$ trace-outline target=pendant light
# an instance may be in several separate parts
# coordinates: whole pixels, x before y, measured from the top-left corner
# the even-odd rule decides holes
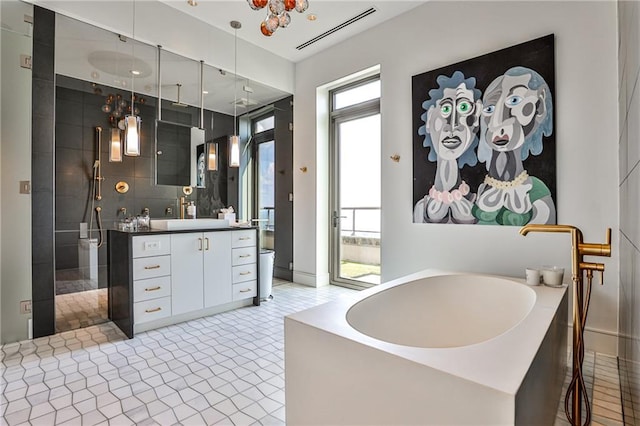
[[[207,171],[218,171],[218,165],[217,156],[218,158],[217,149],[217,144],[214,142],[208,142],[206,150],[206,163]]]
[[[120,129],[116,127],[117,128],[111,128],[110,140],[109,149],[109,162],[122,162],[122,145],[121,140]]]
[[[234,31],[234,133],[230,138],[230,156],[229,167],[240,167],[240,157],[239,138],[237,134],[237,30],[241,28],[241,23],[238,21],[231,21],[230,24]]]
[[[217,143],[210,141],[205,144],[205,167],[207,171],[218,171],[218,148]],[[204,93],[205,95],[204,86],[204,61],[200,60],[200,128],[204,130]]]
[[[124,124],[125,126],[125,146],[124,155],[131,156],[140,156],[140,131],[141,121],[140,117],[135,114],[135,102],[134,87],[135,71],[134,67],[135,59],[135,23],[136,9],[135,0],[133,0],[133,13],[132,36],[131,40],[132,44],[132,66],[130,71],[131,75],[131,109],[130,114],[125,116]]]

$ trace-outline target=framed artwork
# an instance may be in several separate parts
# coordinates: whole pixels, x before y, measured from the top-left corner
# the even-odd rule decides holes
[[[556,178],[555,121],[554,34],[417,75],[412,77],[413,173],[413,223],[477,224],[521,226],[528,223],[556,224]]]

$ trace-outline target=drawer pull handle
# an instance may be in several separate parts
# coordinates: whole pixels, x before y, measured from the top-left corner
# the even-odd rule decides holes
[[[145,266],[144,269],[146,270],[150,270],[157,269],[161,268],[161,265],[154,265],[150,266]]]
[[[253,289],[249,288],[248,289],[242,290],[240,290],[240,293],[244,293],[249,292]]]
[[[162,308],[160,307],[156,307],[158,308],[150,309],[146,309],[145,312],[148,313],[152,313],[161,311]]]
[[[158,287],[146,288],[145,287],[145,291],[148,292],[157,291],[161,289],[161,286],[156,286]]]
[[[249,275],[252,273],[249,271],[245,272],[240,272],[240,275],[244,276]]]
[[[239,258],[248,258],[252,256],[249,254],[245,255],[240,255]]]
[[[249,240],[252,238],[250,237],[239,237],[239,240],[243,241],[245,240]]]

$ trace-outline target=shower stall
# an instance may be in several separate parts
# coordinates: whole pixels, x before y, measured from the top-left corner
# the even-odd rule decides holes
[[[106,241],[102,218],[102,183],[104,179],[101,168],[102,140],[102,127],[94,127],[94,137],[93,162],[83,161],[84,171],[79,177],[86,183],[80,186],[85,194],[84,210],[75,229],[58,229],[63,227],[72,228],[73,222],[65,226],[62,220],[56,230],[56,240],[60,239],[56,253],[56,277],[55,281],[56,297],[56,332],[62,332],[94,325],[107,321],[107,288],[106,267],[99,264],[99,251]],[[63,169],[56,172],[58,176],[66,171],[73,173],[72,169],[65,168],[65,160],[61,158],[55,162]],[[64,213],[66,206],[59,206],[56,210],[61,213],[62,218],[66,219]]]

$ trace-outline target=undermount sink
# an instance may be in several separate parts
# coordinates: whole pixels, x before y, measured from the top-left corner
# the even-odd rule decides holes
[[[175,230],[198,229],[225,228],[229,227],[229,221],[225,219],[202,218],[200,219],[151,219],[150,225],[151,229],[164,230]]]

